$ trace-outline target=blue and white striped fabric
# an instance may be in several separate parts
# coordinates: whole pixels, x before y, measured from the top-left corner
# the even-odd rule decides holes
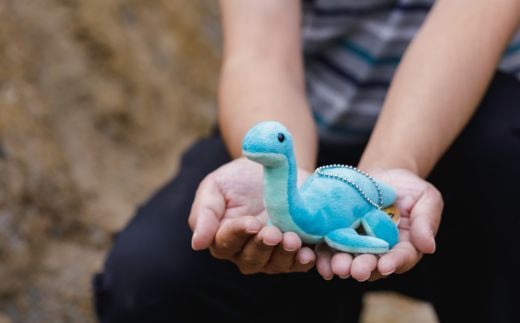
[[[321,139],[332,141],[355,141],[366,140],[377,118],[392,77],[402,55],[426,17],[433,4],[432,0],[303,0],[303,40],[308,98],[318,125]],[[520,32],[518,32],[505,52],[499,68],[520,78]]]

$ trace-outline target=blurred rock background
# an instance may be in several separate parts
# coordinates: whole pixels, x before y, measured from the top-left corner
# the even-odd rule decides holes
[[[219,51],[218,17],[213,2],[158,0],[0,0],[0,312],[14,322],[92,322],[89,281],[92,273],[99,269],[113,233],[127,221],[136,205],[175,173],[179,153],[195,138],[207,132],[215,116],[214,98]]]
[[[220,48],[218,12],[214,1],[147,0],[0,0],[0,323],[67,322],[94,323],[89,285],[92,274],[100,269],[114,233],[126,223],[136,207],[175,173],[180,153],[195,139],[208,133],[215,118],[215,96]],[[400,308],[408,308],[407,313],[422,315],[422,322],[431,322],[424,315],[432,314],[430,306],[400,296],[381,294],[367,299],[367,306],[383,310],[366,312],[363,322],[408,322]]]

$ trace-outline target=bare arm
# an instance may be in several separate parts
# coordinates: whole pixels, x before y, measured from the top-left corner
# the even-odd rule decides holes
[[[520,0],[460,0],[456,1],[438,0],[421,29],[403,57],[388,93],[382,111],[359,166],[396,188],[397,194],[396,203],[402,212],[402,220],[400,226],[400,242],[389,252],[378,259],[372,255],[361,255],[351,261],[350,275],[359,280],[376,279],[394,272],[401,273],[409,270],[421,259],[422,253],[433,253],[435,249],[435,234],[439,226],[443,205],[441,196],[437,189],[419,177],[425,177],[472,116],[495,70],[502,53],[520,19]],[[343,256],[345,263],[349,263],[348,255],[336,254],[329,263],[318,253],[317,269],[326,278],[333,273],[338,274],[348,272],[348,266],[335,266]]]
[[[296,157],[299,167],[312,171],[314,169],[317,150],[317,136],[314,122],[305,98],[300,33],[301,8],[299,0],[258,0],[254,1],[232,0],[221,0],[220,5],[223,25],[224,43],[224,51],[219,92],[219,124],[226,144],[233,157],[239,157],[241,153],[241,140],[249,128],[255,123],[262,120],[275,119],[285,124],[294,136]]]
[[[307,271],[314,266],[315,254],[308,246],[303,246],[300,238],[293,232],[282,232],[274,226],[265,226],[268,216],[263,203],[263,184],[262,167],[258,164],[240,157],[242,138],[251,126],[259,121],[276,120],[285,124],[293,134],[296,156],[301,179],[314,169],[317,151],[317,136],[315,126],[305,98],[300,35],[300,0],[220,0],[224,38],[224,49],[219,92],[219,123],[224,141],[234,159],[206,176],[197,189],[189,219],[190,226],[193,230],[192,245],[195,250],[208,248],[214,257],[233,261],[244,274],[260,272],[274,273]]]
[[[456,1],[438,0],[425,23],[405,54],[394,78],[377,124],[363,157],[360,166],[364,168],[406,168],[424,178],[472,116],[488,85],[506,45],[520,22],[520,1],[516,0],[462,0]]]
[[[422,253],[433,253],[435,249],[435,234],[439,226],[443,205],[442,197],[436,188],[421,178],[426,177],[438,160],[464,127],[473,114],[487,87],[505,47],[519,23],[520,17],[520,0],[456,0],[438,0],[421,29],[405,54],[394,77],[379,118],[359,166],[396,188],[398,194],[396,203],[401,210],[400,241],[391,251],[378,259],[372,255],[363,255],[353,258],[338,252],[329,262],[330,256],[318,254],[317,269],[324,277],[349,273],[358,280],[373,280],[394,272],[401,273],[409,270],[421,259]]]

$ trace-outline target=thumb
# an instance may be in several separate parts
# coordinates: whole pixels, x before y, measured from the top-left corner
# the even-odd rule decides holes
[[[193,231],[192,240],[192,248],[195,250],[200,250],[208,248],[212,244],[225,211],[225,200],[223,195],[215,181],[209,176],[204,179],[199,186],[195,195],[188,222]]]
[[[433,185],[429,185],[412,209],[410,217],[412,221],[411,230],[411,241],[417,249],[424,253],[431,253],[435,252],[436,245],[435,242],[435,236],[440,224],[443,207],[443,201],[440,193]]]

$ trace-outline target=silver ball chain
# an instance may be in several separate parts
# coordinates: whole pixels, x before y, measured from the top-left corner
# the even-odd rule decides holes
[[[350,185],[356,189],[367,202],[378,209],[381,209],[383,204],[383,199],[381,189],[378,183],[368,174],[364,172],[353,166],[348,165],[336,164],[331,165],[327,165],[318,167],[314,172],[319,175],[324,177],[336,179],[344,182]],[[368,196],[364,190],[362,190],[360,186],[351,180],[345,177],[327,173],[324,171],[332,168],[345,168],[353,170],[366,177],[373,183],[377,191],[378,195],[378,203],[376,203],[370,198]]]

